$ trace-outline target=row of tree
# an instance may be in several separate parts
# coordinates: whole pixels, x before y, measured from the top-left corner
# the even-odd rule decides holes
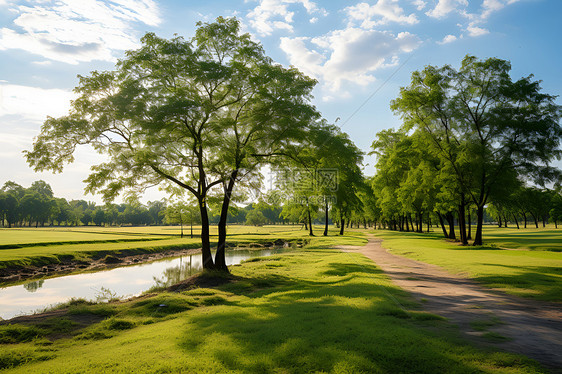
[[[392,109],[403,118],[404,124],[399,130],[386,130],[379,133],[373,144],[373,153],[377,155],[377,173],[372,182],[372,187],[376,192],[376,207],[379,213],[392,227],[402,229],[411,226],[420,231],[424,216],[428,221],[434,213],[446,236],[454,238],[454,222],[456,217],[461,243],[467,244],[472,235],[470,222],[476,215],[476,229],[474,245],[482,245],[482,229],[485,207],[491,205],[504,221],[507,213],[518,223],[517,216],[533,216],[535,221],[546,220],[555,200],[543,204],[538,201],[550,194],[537,188],[523,187],[530,182],[540,186],[560,181],[560,170],[548,165],[551,160],[560,159],[559,143],[562,132],[560,124],[561,108],[555,104],[555,97],[542,93],[539,82],[533,81],[531,76],[512,82],[509,62],[494,58],[481,61],[472,56],[466,56],[459,70],[446,66],[440,68],[429,66],[412,74],[411,84],[401,89],[399,97],[391,103]],[[555,222],[560,218],[553,212]],[[444,222],[448,221],[449,233]]]
[[[51,186],[44,181],[40,180],[32,183],[27,189],[12,181],[6,182],[0,190],[0,220],[2,227],[25,226],[73,226],[94,224],[99,225],[157,225],[164,224],[166,204],[162,201],[149,202],[146,206],[137,202],[120,204],[107,204],[103,206],[98,206],[94,203],[83,200],[69,200],[54,196]]]

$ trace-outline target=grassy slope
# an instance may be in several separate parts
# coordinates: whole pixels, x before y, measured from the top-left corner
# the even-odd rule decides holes
[[[511,294],[551,301],[562,301],[562,253],[536,250],[532,251],[524,250],[504,250],[484,247],[480,248],[464,247],[444,240],[438,233],[428,234],[405,233],[386,231],[375,231],[376,236],[384,239],[382,245],[393,253],[441,266],[453,272],[466,275],[489,287],[499,288]],[[537,232],[528,237],[518,236],[515,240],[523,247],[535,246],[533,242],[541,240],[541,235],[548,236],[552,235],[549,231]],[[493,231],[485,233],[485,242],[493,235]],[[562,232],[558,237],[562,242]]]
[[[71,307],[74,316],[92,313],[111,315],[108,319],[49,345],[43,337],[30,342],[1,346],[0,363],[6,365],[29,362],[6,372],[23,373],[64,372],[96,373],[106,371],[127,373],[132,372],[262,372],[295,373],[318,372],[349,373],[360,372],[383,373],[413,372],[424,373],[472,373],[477,372],[530,373],[543,372],[532,362],[519,356],[474,348],[463,343],[449,324],[430,315],[415,311],[416,305],[401,290],[394,287],[373,263],[359,254],[349,254],[327,249],[338,240],[317,238],[308,250],[248,261],[241,266],[232,267],[232,273],[240,279],[217,289],[198,289],[177,293],[162,293],[124,303],[92,306],[79,305]],[[347,244],[359,244],[365,241],[357,236],[347,238]]]

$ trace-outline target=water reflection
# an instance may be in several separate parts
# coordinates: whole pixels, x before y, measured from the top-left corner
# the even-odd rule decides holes
[[[24,284],[23,287],[29,292],[35,292],[40,288],[43,286],[45,280],[37,280],[39,281],[34,281]]]
[[[191,256],[180,257],[180,262],[178,266],[172,267],[165,269],[161,276],[162,277],[153,277],[156,286],[161,287],[167,287],[177,283],[187,278],[201,270],[200,266],[193,267],[193,255],[189,255]]]
[[[18,315],[29,314],[66,301],[72,298],[82,298],[95,301],[100,298],[100,290],[109,295],[121,298],[135,296],[155,286],[168,286],[185,279],[201,270],[202,264],[200,255],[196,255],[165,259],[149,263],[117,268],[110,270],[66,276],[55,278],[38,280],[27,283],[23,286],[13,286],[0,289],[0,318],[8,319]],[[285,252],[291,249],[274,249],[260,250],[231,250],[226,253],[226,265],[233,265],[252,257],[266,256],[277,253]]]

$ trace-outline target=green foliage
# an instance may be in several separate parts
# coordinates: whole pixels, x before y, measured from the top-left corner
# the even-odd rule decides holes
[[[513,82],[509,74],[511,67],[510,62],[495,58],[479,60],[473,56],[465,56],[458,71],[448,65],[441,67],[429,66],[412,74],[410,86],[402,88],[399,96],[390,106],[404,120],[403,137],[407,133],[424,140],[426,153],[437,161],[434,165],[442,181],[453,181],[454,185],[447,187],[457,201],[462,241],[466,245],[464,211],[469,201],[477,208],[477,226],[474,245],[482,245],[483,209],[490,198],[501,196],[518,186],[518,179],[530,179],[541,185],[559,178],[561,174],[559,170],[548,165],[551,160],[559,158],[561,154],[559,147],[562,130],[560,125],[561,107],[555,103],[555,97],[541,92],[540,82],[532,81],[532,75]]]
[[[250,211],[249,211],[246,216],[246,225],[258,226],[262,226],[266,224],[267,223],[267,219],[263,213],[259,210],[255,209]]]

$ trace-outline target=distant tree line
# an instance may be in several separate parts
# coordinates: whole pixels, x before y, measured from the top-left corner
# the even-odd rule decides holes
[[[51,186],[44,181],[40,180],[32,183],[29,188],[25,188],[13,181],[6,182],[0,191],[0,219],[2,227],[27,226],[41,227],[46,226],[115,225],[160,225],[164,223],[166,204],[162,201],[149,202],[146,206],[140,203],[107,204],[100,207],[94,203],[83,200],[69,200],[54,196]]]

